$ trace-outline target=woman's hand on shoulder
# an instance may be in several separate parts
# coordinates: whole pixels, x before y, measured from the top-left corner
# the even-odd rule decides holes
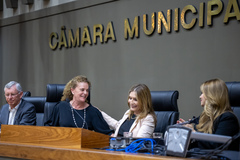
[[[100,111],[101,113],[101,111],[98,107],[94,106],[92,107],[94,107]]]

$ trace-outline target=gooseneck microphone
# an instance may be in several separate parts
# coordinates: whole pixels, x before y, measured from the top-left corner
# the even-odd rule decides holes
[[[193,118],[188,121],[186,121],[181,123],[175,124],[178,125],[183,125],[187,124],[196,123],[196,121],[197,117],[193,116]]]

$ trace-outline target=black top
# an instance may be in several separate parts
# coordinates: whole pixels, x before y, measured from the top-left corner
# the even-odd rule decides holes
[[[226,112],[222,114],[214,121],[213,127],[213,131],[212,134],[215,134],[228,136],[232,136],[236,135],[239,131],[239,125],[237,117],[231,112]],[[205,149],[214,149],[222,145],[222,143],[218,143],[203,141],[196,141],[191,147],[191,148],[194,147]],[[239,145],[238,141],[235,141],[230,145],[229,150],[237,150],[239,149]],[[195,129],[196,131],[196,126]]]
[[[84,110],[76,110],[71,107],[69,102],[65,101],[61,101],[54,107],[52,115],[48,121],[43,124],[46,126],[51,126],[70,127],[77,127],[82,128],[83,124],[84,114]],[[85,119],[86,123],[85,123],[83,128],[90,130],[93,130],[97,132],[109,135],[113,134],[113,130],[111,130],[106,122],[103,118],[101,112],[90,104],[89,105],[86,109],[86,114]],[[73,110],[73,115],[72,113]],[[74,121],[75,118],[75,123]]]
[[[134,115],[130,118],[132,119],[129,119],[127,118],[120,127],[119,129],[118,136],[123,136],[123,132],[129,132],[130,129],[136,118],[136,115]]]

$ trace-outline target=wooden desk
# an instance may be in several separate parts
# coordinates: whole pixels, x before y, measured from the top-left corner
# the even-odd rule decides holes
[[[71,149],[63,148],[51,147],[35,145],[31,145],[14,143],[10,143],[0,142],[0,156],[5,157],[17,158],[26,159],[47,160],[59,160],[63,159],[64,160],[68,159],[87,160],[186,160],[186,158],[171,157],[145,154],[140,154],[128,153],[113,151],[109,151],[93,149],[84,149],[86,148],[78,149]]]
[[[42,146],[46,145],[47,146],[51,146],[61,148],[77,149],[86,148],[102,148],[109,145],[109,136],[107,135],[92,131],[85,129],[78,128],[62,127],[54,127],[38,126],[16,125],[2,125],[1,128],[1,141],[4,142],[8,142],[28,144],[37,144]]]
[[[129,153],[114,151],[109,151],[91,148],[101,148],[105,147],[109,145],[109,136],[83,129],[77,128],[51,127],[28,126],[6,125],[2,125],[0,145],[0,157],[5,157],[26,159],[47,160],[64,160],[68,159],[89,160],[186,160],[186,158],[171,157],[146,154],[139,154]]]

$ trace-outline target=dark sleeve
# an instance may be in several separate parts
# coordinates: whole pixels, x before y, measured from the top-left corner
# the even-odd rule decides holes
[[[1,107],[0,114],[0,128],[1,130],[2,118],[2,109]]]
[[[36,110],[34,105],[30,103],[26,102],[23,103],[25,103],[23,107],[24,107],[22,113],[20,117],[17,118],[20,118],[18,126],[19,125],[36,125]],[[18,121],[17,119],[16,122]]]
[[[8,108],[8,104],[7,106],[6,104],[2,106],[0,113],[0,130],[1,128],[1,124],[7,124],[7,121],[8,117],[7,119],[9,110]]]
[[[216,119],[214,123],[214,127],[213,134],[228,136],[233,136],[239,132],[239,127],[238,120],[235,115],[230,112],[227,112],[223,114],[219,116],[220,117]],[[203,141],[197,141],[198,143],[198,148],[210,149],[214,149],[222,145],[222,143],[218,143]]]
[[[108,135],[111,135],[114,131],[110,129],[108,125],[104,119],[100,111],[94,107],[92,107],[92,113],[94,113],[93,118],[92,124],[94,129],[94,131]]]
[[[52,112],[49,118],[45,123],[44,121],[44,126],[59,126],[59,114],[60,116],[59,110],[61,103],[57,103],[54,107]]]
[[[230,112],[225,112],[227,113],[222,114],[219,119],[220,120],[215,123],[214,124],[214,129],[213,133],[216,134],[220,135],[233,136],[237,133],[238,133],[239,129],[239,127],[238,120],[234,114]]]

